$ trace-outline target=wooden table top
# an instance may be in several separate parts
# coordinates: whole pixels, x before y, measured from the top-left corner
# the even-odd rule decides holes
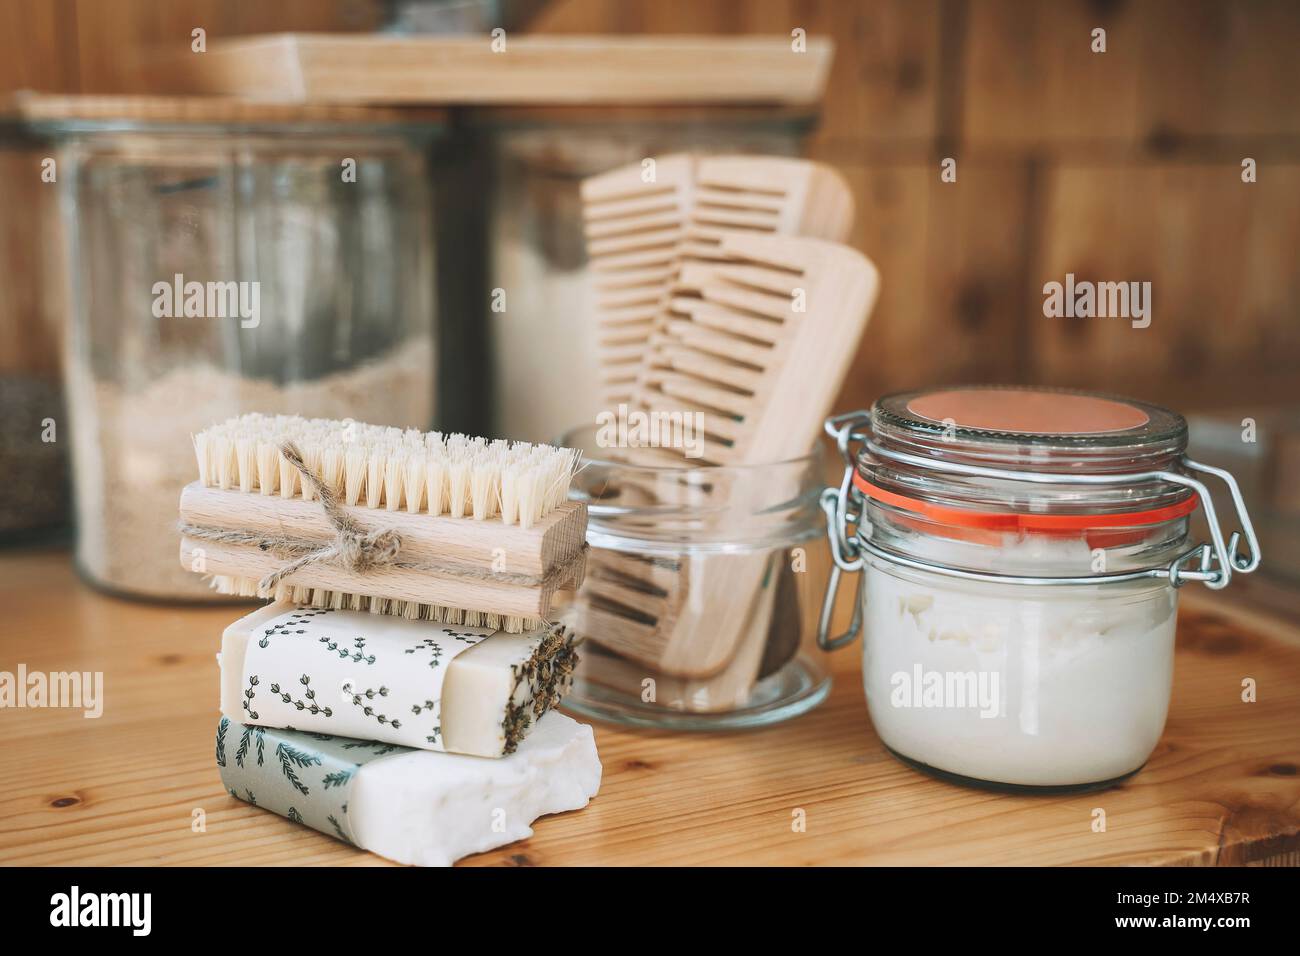
[[[1238,611],[1217,597],[1190,586],[1182,594],[1174,697],[1165,734],[1148,767],[1121,787],[1097,795],[1009,796],[951,786],[911,770],[885,753],[867,718],[855,649],[832,655],[836,689],[819,710],[777,727],[755,732],[679,735],[596,726],[605,777],[599,794],[585,810],[539,819],[532,839],[465,860],[472,865],[848,864],[1300,864],[1300,630],[1293,613],[1284,618]],[[71,709],[0,710],[0,864],[379,865],[386,861],[230,797],[223,788],[211,754],[218,695],[217,645],[233,609],[169,607],[103,597],[76,580],[63,551],[0,552],[4,610],[0,671],[104,671],[103,717],[91,721]],[[1257,680],[1258,702],[1240,701],[1245,676]],[[1106,810],[1106,832],[1092,832],[1093,810]],[[806,812],[806,832],[793,832],[792,814]],[[206,815],[205,831],[191,828],[196,808]]]

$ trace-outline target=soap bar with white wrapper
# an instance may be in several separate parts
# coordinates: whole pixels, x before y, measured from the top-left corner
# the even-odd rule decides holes
[[[233,796],[400,863],[428,866],[448,866],[462,857],[531,837],[531,824],[538,816],[580,809],[598,792],[602,772],[591,728],[557,712],[546,716],[514,753],[499,760],[405,748],[396,745],[301,731],[250,726],[222,717],[217,729],[216,758],[226,790]]]
[[[572,634],[556,624],[521,634],[353,611],[297,606],[279,601],[247,615],[224,630],[221,655],[221,710],[226,716],[245,724],[312,731],[428,750],[496,757],[512,753],[537,721],[558,703],[569,687],[577,657]]]

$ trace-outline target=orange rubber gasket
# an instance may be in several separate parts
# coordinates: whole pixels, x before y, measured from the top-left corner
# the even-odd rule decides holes
[[[960,527],[1002,531],[1031,530],[1064,531],[1084,531],[1109,528],[1126,528],[1158,524],[1188,515],[1195,511],[1199,503],[1195,493],[1174,504],[1144,511],[1081,515],[1057,515],[1011,512],[986,512],[940,506],[885,490],[870,483],[855,470],[853,480],[854,486],[867,496],[937,522]]]

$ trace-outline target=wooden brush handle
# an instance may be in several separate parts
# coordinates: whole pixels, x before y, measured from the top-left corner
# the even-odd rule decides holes
[[[284,585],[314,588],[385,599],[416,602],[525,618],[548,619],[552,597],[557,590],[576,586],[585,574],[585,552],[580,552],[566,565],[560,566],[550,581],[529,586],[481,577],[469,578],[453,574],[407,568],[395,565],[374,569],[362,575],[327,562],[318,562],[306,566],[284,579]],[[209,574],[259,579],[281,568],[285,561],[255,547],[221,544],[182,536],[180,558],[183,566]]]
[[[498,519],[476,520],[472,518],[343,506],[343,510],[367,531],[396,530],[403,540],[396,564],[360,574],[326,561],[309,564],[286,579],[287,584],[528,617],[545,617],[552,593],[561,586],[580,586],[585,570],[586,504],[566,501],[530,528],[505,524]],[[238,532],[323,546],[331,542],[336,535],[319,502],[206,487],[196,481],[183,490],[180,503],[181,525]],[[289,560],[251,544],[219,542],[183,535],[181,563],[204,573],[258,579],[283,567]],[[203,558],[196,563],[195,549]]]
[[[510,573],[542,578],[553,568],[570,560],[584,545],[588,507],[583,502],[565,502],[528,529],[493,519],[484,520],[343,505],[341,509],[368,531],[396,530],[402,536],[401,561],[408,564],[454,565],[476,570],[502,569],[498,557],[504,556],[504,569]],[[287,537],[325,545],[336,535],[319,502],[206,487],[195,481],[183,490],[180,502],[180,522],[201,527]]]

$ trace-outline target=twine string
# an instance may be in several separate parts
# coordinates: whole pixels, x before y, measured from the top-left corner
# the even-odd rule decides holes
[[[259,593],[270,594],[283,579],[311,564],[328,561],[337,564],[346,570],[361,574],[393,564],[401,548],[401,535],[394,529],[368,532],[340,506],[334,493],[306,464],[296,444],[288,439],[280,444],[281,455],[300,473],[304,485],[309,485],[321,502],[324,513],[336,532],[334,540],[321,548],[303,555],[280,569],[263,577],[258,585]]]
[[[229,544],[252,544],[277,556],[298,555],[286,565],[262,578],[258,583],[259,595],[265,597],[273,594],[280,582],[305,567],[316,563],[331,562],[349,571],[361,574],[394,564],[402,546],[401,535],[394,529],[367,531],[340,506],[334,492],[307,466],[299,449],[290,439],[280,443],[280,453],[299,473],[303,482],[320,500],[325,516],[335,531],[335,538],[325,545],[305,548],[299,540],[287,536],[255,535],[241,531],[206,528],[185,524],[179,529],[189,537]]]

